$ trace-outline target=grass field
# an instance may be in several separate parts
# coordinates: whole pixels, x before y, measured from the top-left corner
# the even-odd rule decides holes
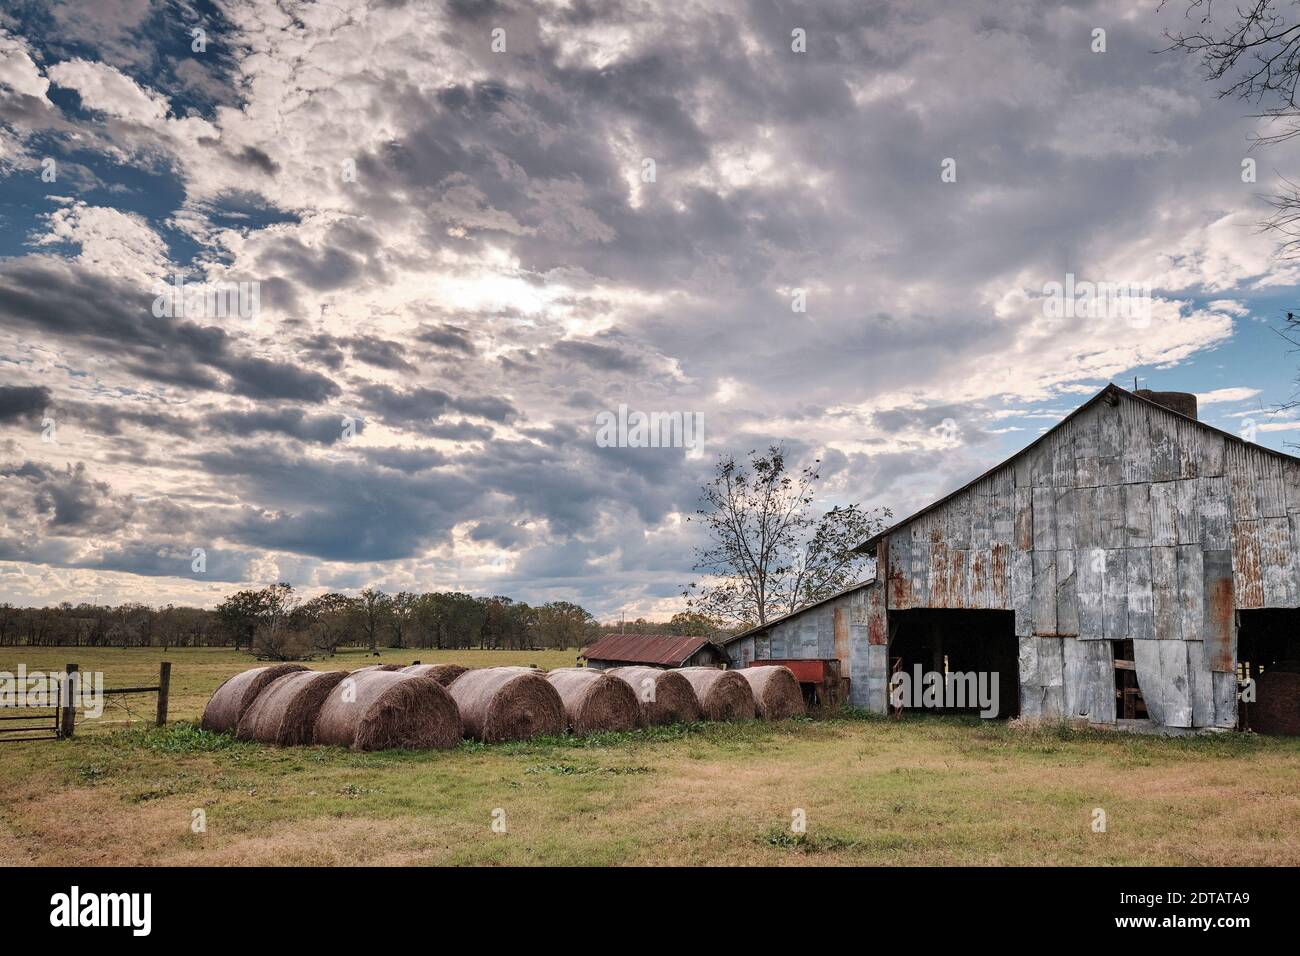
[[[854,716],[834,720],[694,725],[576,740],[567,738],[488,746],[468,743],[451,752],[355,754],[335,747],[276,749],[204,733],[193,726],[210,692],[229,674],[254,663],[228,650],[173,650],[172,724],[166,728],[84,723],[71,741],[0,745],[0,864],[83,865],[356,864],[1300,864],[1300,740],[1236,735],[1167,739],[1055,728],[1024,731],[972,718],[913,717],[898,723]],[[0,650],[0,670],[60,668],[67,660],[104,673],[106,687],[149,683],[155,674],[161,651],[18,648]],[[381,660],[560,666],[573,663],[573,652],[429,652],[385,652]],[[375,660],[356,653],[315,667],[352,667]],[[1106,811],[1106,833],[1092,831],[1094,807]],[[806,813],[806,834],[790,831],[795,809]],[[197,809],[206,815],[206,833],[191,829]],[[132,708],[148,717],[153,698],[143,697]]]

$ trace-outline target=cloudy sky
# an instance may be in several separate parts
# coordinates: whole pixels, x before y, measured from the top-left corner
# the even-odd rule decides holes
[[[855,501],[907,513],[1008,456],[1109,381],[1201,393],[1203,419],[1277,448],[1300,439],[1300,422],[1271,410],[1291,397],[1297,361],[1274,331],[1300,278],[1257,227],[1271,185],[1300,166],[1293,146],[1250,151],[1249,105],[1216,99],[1192,60],[1157,52],[1180,3],[874,2],[477,2],[18,0],[0,11],[0,600],[211,603],[238,586],[288,580],[303,589],[445,589],[579,602],[603,618],[678,611],[698,526],[684,523],[717,456],[784,441],[797,458],[822,458],[822,504]],[[704,450],[599,447],[595,416],[616,406],[703,415]],[[1043,287],[1073,274],[1079,281],[1146,284],[1154,293],[1146,318],[1053,317]],[[165,314],[158,295],[180,275],[190,288],[258,290],[251,315]],[[1256,159],[1257,182],[1242,182],[1245,158]]]

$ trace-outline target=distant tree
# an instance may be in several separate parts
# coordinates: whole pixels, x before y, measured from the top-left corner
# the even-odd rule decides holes
[[[314,649],[332,656],[336,653],[337,648],[360,626],[362,614],[362,601],[336,592],[328,592],[304,603],[300,609],[300,616],[309,627]]]
[[[724,622],[718,618],[704,613],[693,611],[679,612],[672,617],[669,623],[670,633],[689,636],[709,636],[725,630]]]
[[[536,640],[541,647],[558,649],[582,647],[592,637],[594,621],[592,615],[579,605],[564,601],[549,602],[535,610],[536,630]]]
[[[373,654],[377,652],[378,636],[388,619],[391,608],[391,598],[383,592],[372,588],[366,588],[360,593],[362,624],[367,638],[369,651]]]
[[[415,619],[418,602],[418,595],[403,590],[392,596],[389,605],[388,624],[393,641],[391,646],[399,649],[404,647],[406,635],[415,625]]]
[[[813,510],[819,461],[791,475],[782,446],[771,446],[764,455],[751,451],[748,467],[729,456],[718,458],[713,479],[701,489],[703,506],[692,519],[704,524],[711,543],[696,550],[694,569],[705,577],[689,584],[684,592],[689,610],[730,624],[758,624],[823,598],[858,581],[871,559],[855,553],[851,549],[885,526],[892,513],[887,509],[863,510],[859,505],[835,506],[817,516]]]
[[[265,612],[266,593],[261,590],[241,590],[229,596],[216,607],[216,614],[222,625],[233,638],[236,651],[243,643],[251,648],[255,632]]]

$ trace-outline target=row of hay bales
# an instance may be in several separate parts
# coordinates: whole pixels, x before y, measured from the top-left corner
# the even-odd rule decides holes
[[[781,719],[805,713],[799,685],[787,667],[773,666],[727,671],[701,667],[664,670],[648,667],[625,667],[604,671],[585,668],[561,668],[547,672],[531,667],[464,668],[458,665],[373,665],[352,671],[314,671],[294,663],[254,668],[232,676],[215,691],[204,712],[200,726],[215,732],[232,732],[241,739],[281,745],[335,744],[359,750],[452,748],[464,737],[490,743],[572,732],[578,735],[697,720]]]

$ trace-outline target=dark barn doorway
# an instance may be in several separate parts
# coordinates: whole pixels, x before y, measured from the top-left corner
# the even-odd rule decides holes
[[[1014,632],[1014,612],[1002,610],[963,610],[922,608],[889,612],[893,637],[889,646],[890,671],[899,666],[911,675],[919,663],[924,672],[997,674],[997,718],[1015,718],[1019,712],[1019,644]],[[942,713],[979,713],[979,707],[946,707]]]
[[[1239,680],[1254,679],[1255,701],[1241,700],[1239,710],[1240,728],[1267,734],[1300,735],[1300,608],[1265,608],[1238,611],[1237,655]]]

